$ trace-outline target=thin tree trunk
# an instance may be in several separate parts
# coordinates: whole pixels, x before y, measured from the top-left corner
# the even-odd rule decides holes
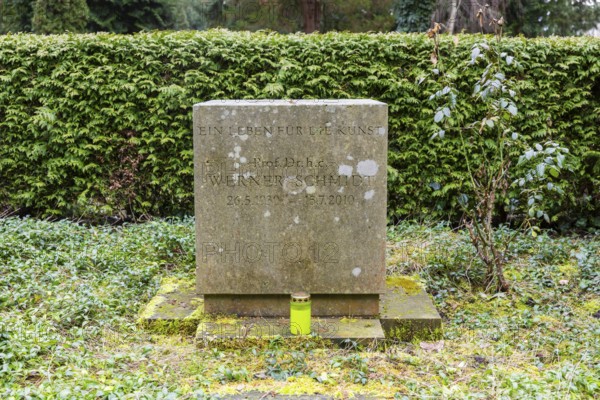
[[[453,34],[456,21],[456,18],[460,4],[460,0],[451,0],[451,4],[450,15],[448,23],[448,33]]]
[[[320,26],[321,12],[321,0],[303,0],[301,1],[304,26],[304,33],[311,33],[319,30]]]

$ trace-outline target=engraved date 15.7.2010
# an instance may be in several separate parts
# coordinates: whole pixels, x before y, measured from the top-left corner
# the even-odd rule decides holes
[[[241,206],[264,205],[270,205],[288,203],[299,204],[303,203],[310,206],[330,205],[333,206],[345,206],[354,204],[355,200],[354,195],[310,195],[300,196],[278,195],[228,195],[226,201],[226,206]]]

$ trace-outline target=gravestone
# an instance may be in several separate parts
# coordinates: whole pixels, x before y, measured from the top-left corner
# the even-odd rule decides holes
[[[387,104],[371,100],[215,100],[194,105],[194,137],[197,292],[204,295],[205,312],[269,317],[289,315],[290,293],[301,291],[311,294],[314,316],[371,316],[379,313],[379,295],[385,291],[386,204],[387,156]]]

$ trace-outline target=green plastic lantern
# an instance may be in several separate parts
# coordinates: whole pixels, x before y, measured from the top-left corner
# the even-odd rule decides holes
[[[310,295],[305,292],[296,292],[291,295],[290,310],[290,332],[294,335],[307,335],[311,333],[311,302]]]

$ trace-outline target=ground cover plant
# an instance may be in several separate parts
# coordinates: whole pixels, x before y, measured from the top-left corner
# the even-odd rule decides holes
[[[431,294],[445,321],[444,342],[382,343],[376,348],[325,348],[309,344],[290,346],[278,339],[257,348],[198,348],[190,337],[183,335],[162,336],[143,331],[136,326],[137,313],[156,291],[162,277],[190,277],[194,270],[194,220],[157,220],[144,224],[112,226],[86,226],[67,221],[51,222],[32,219],[0,218],[0,399],[35,398],[163,398],[213,398],[256,390],[261,392],[323,394],[343,399],[359,393],[386,398],[594,398],[600,389],[600,236],[555,236],[546,231],[535,237],[520,234],[512,243],[505,272],[512,285],[510,293],[486,294],[484,289],[485,268],[474,253],[467,232],[453,230],[445,225],[400,224],[388,230],[388,276],[409,275],[418,280]]]

